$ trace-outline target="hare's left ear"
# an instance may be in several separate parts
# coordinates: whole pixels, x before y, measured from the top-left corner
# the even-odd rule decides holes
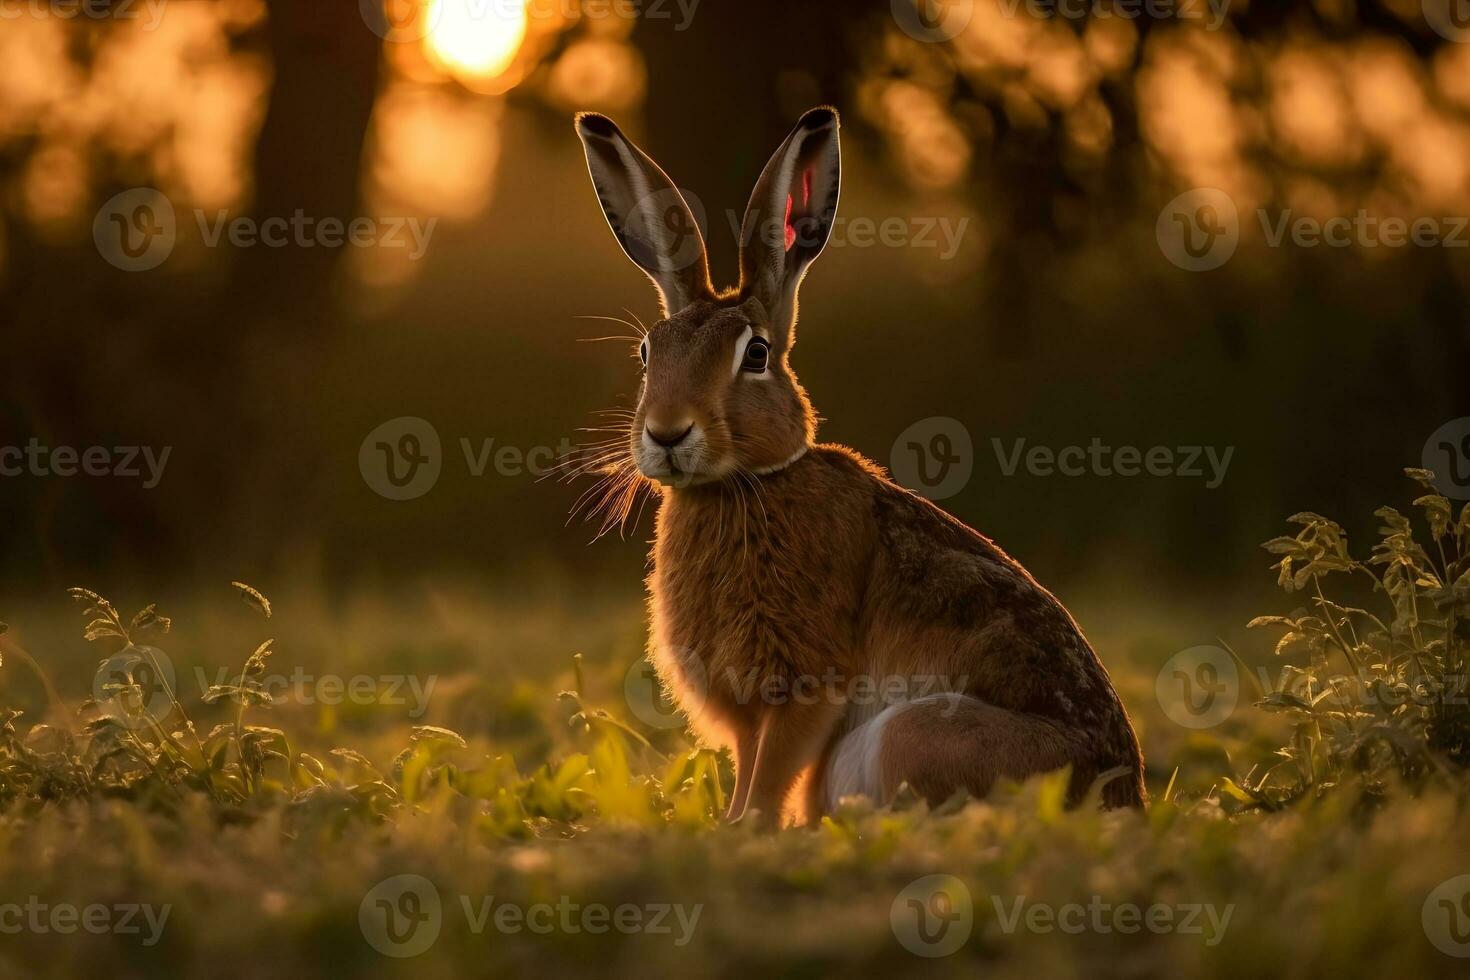
[[[610,119],[597,113],[580,113],[575,124],[585,150],[589,172],[608,223],[627,256],[651,278],[659,292],[665,316],[670,316],[697,300],[713,298],[705,244],[698,222],[680,191],[658,165],[626,137]]]
[[[809,265],[820,254],[830,237],[838,204],[840,180],[839,116],[830,106],[809,110],[768,162],[757,183],[742,224],[741,293],[761,300],[774,324],[789,331],[796,318],[798,288]]]

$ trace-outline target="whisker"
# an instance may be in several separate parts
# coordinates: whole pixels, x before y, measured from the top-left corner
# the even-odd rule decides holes
[[[589,512],[587,519],[584,523],[590,523],[591,518],[600,510],[607,509],[602,523],[592,541],[598,540],[614,527],[619,525],[625,521],[627,509],[631,506],[630,493],[636,494],[639,481],[636,471],[626,475],[599,500],[598,506]]]
[[[611,474],[622,467],[631,463],[631,457],[625,454],[610,451],[593,458],[558,476],[558,482],[567,483],[578,477],[599,471],[605,474]]]
[[[761,485],[759,479],[749,471],[742,467],[737,467],[733,472],[751,487],[757,503],[760,508],[763,526],[769,527],[769,519],[763,500],[764,489]]]
[[[636,328],[645,336],[648,334],[648,329],[637,315],[637,314],[627,308],[623,308],[625,312],[636,321]]]
[[[635,531],[640,524],[643,512],[649,500],[653,498],[654,494],[650,486],[646,482],[642,485],[647,492],[641,494],[641,499],[639,503],[637,514],[633,518],[632,526]]]
[[[558,459],[543,476],[553,476],[564,484],[589,474],[598,478],[579,494],[568,512],[567,525],[579,519],[584,524],[598,523],[592,541],[596,541],[616,527],[625,538],[630,530],[636,529],[649,499],[655,495],[653,482],[644,478],[638,468],[629,441],[637,411],[626,406],[593,411],[606,424],[577,427],[576,432],[605,437],[575,446]],[[615,317],[586,316],[581,319],[603,319],[621,323],[644,334],[647,328],[639,321],[633,324]],[[635,340],[630,337],[584,338],[591,341],[607,339]]]
[[[574,504],[569,514],[567,524],[577,517],[578,513],[583,513],[583,523],[589,523],[593,517],[619,489],[624,482],[630,478],[626,471],[620,471],[606,475],[582,494]]]
[[[621,318],[602,315],[578,315],[576,319],[593,319],[619,323],[639,332],[640,341],[647,333],[647,329],[641,325],[641,321],[637,323],[630,322]]]
[[[579,446],[559,458],[547,471],[553,472],[592,467],[619,457],[630,455],[623,439],[613,439],[602,445]]]
[[[630,480],[621,498],[619,507],[615,511],[610,511],[608,527],[618,526],[620,538],[626,539],[628,526],[628,519],[634,502],[644,486],[641,480]],[[614,512],[617,518],[613,521]]]

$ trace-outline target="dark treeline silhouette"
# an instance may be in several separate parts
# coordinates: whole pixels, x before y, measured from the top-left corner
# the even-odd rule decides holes
[[[414,285],[413,301],[365,327],[344,302],[343,250],[246,248],[173,274],[130,274],[101,263],[87,233],[55,236],[34,228],[15,203],[41,140],[23,134],[0,139],[0,178],[7,187],[0,316],[5,338],[0,444],[175,446],[175,475],[146,494],[118,481],[11,478],[0,485],[4,580],[15,585],[63,581],[79,563],[114,562],[187,576],[216,566],[419,572],[436,565],[513,570],[536,555],[570,567],[639,559],[584,551],[585,535],[554,533],[570,497],[508,483],[461,485],[430,506],[393,511],[363,491],[352,433],[457,392],[461,423],[526,444],[550,439],[545,393],[522,380],[527,364],[537,376],[596,370],[566,356],[571,327],[526,295],[561,301],[567,275],[625,281],[592,217],[588,187],[574,172],[568,116],[533,72],[504,98],[501,187],[487,219],[438,232],[446,258]],[[923,310],[929,357],[890,381],[894,412],[862,404],[863,377],[915,331],[872,340],[883,325],[809,342],[831,365],[824,401],[853,406],[838,430],[878,456],[910,420],[952,413],[999,425],[1020,391],[1050,388],[1046,406],[1018,422],[1038,440],[1075,437],[1080,419],[1108,420],[1134,440],[1228,441],[1248,447],[1229,486],[1206,497],[1185,482],[1078,481],[1054,493],[1070,502],[1030,544],[1074,572],[1101,555],[1144,552],[1155,566],[1210,577],[1256,563],[1244,545],[1266,518],[1316,503],[1357,507],[1378,499],[1438,423],[1470,412],[1464,258],[1449,249],[1412,249],[1368,270],[1340,254],[1286,250],[1203,277],[1141,278],[1120,229],[1145,226],[1174,192],[1142,135],[1135,76],[1153,34],[1181,26],[1138,19],[1134,71],[1097,83],[1111,128],[1108,151],[1085,168],[1070,160],[1060,113],[1039,129],[1014,125],[996,89],[959,72],[943,98],[961,120],[983,106],[991,123],[953,196],[984,217],[992,244],[980,269],[937,296],[897,272],[892,291]],[[685,30],[649,19],[631,31],[648,76],[640,104],[620,111],[653,155],[712,210],[711,259],[718,280],[734,277],[735,243],[721,215],[743,206],[761,164],[804,107],[826,101],[844,108],[846,150],[897,195],[906,192],[888,132],[859,107],[863,83],[904,70],[888,0],[751,4],[705,0]],[[270,0],[265,22],[230,35],[230,49],[268,60],[272,78],[246,158],[252,216],[363,214],[363,175],[373,111],[384,85],[384,42],[364,27],[356,0],[310,3]],[[1231,10],[1227,29],[1247,47],[1382,36],[1427,61],[1447,42],[1423,25],[1364,1],[1325,17],[1321,4],[1284,2]],[[1001,521],[1002,538],[1026,542],[1037,517],[1026,484],[976,485],[955,501]],[[114,192],[152,180],[138,158],[91,147],[88,215]],[[1119,260],[1107,296],[1057,289],[1058,270],[1078,268],[1099,254]],[[532,256],[545,278],[516,281],[506,270],[544,242],[550,214],[577,216],[566,246]],[[94,41],[118,24],[78,25],[67,54],[72,71],[96,71]],[[872,319],[878,308],[846,296],[814,315],[833,322]],[[1369,154],[1351,170],[1316,175],[1346,187],[1373,180],[1384,162]],[[1284,158],[1256,161],[1277,179],[1304,171]],[[578,313],[618,310],[611,297],[588,299]],[[565,185],[529,180],[545,159]],[[446,327],[485,310],[461,341]],[[1075,350],[1057,348],[1079,306]],[[558,420],[601,406],[580,402],[556,407]],[[545,48],[543,73],[576,33]],[[445,425],[446,467],[461,452]],[[843,276],[831,259],[812,275],[820,278]],[[977,453],[988,453],[990,432],[976,428]],[[919,393],[944,394],[927,411]],[[465,164],[446,154],[446,173]]]

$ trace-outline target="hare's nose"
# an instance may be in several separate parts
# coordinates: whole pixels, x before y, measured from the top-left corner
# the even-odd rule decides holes
[[[692,430],[694,426],[692,420],[681,429],[676,427],[664,428],[656,428],[652,425],[645,425],[645,431],[648,437],[656,444],[666,449],[671,449],[679,445]]]

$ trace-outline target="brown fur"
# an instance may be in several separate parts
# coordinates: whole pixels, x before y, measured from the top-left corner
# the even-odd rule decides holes
[[[652,655],[661,674],[680,694],[696,730],[711,743],[733,745],[741,773],[734,815],[752,806],[769,815],[780,811],[794,782],[844,730],[846,706],[835,697],[810,706],[785,696],[798,677],[836,678],[820,690],[852,691],[854,678],[938,676],[984,704],[955,712],[915,708],[900,713],[886,732],[883,779],[889,791],[905,780],[933,801],[964,787],[982,797],[997,776],[1015,778],[1073,765],[1072,796],[1077,800],[1102,772],[1122,766],[1128,775],[1108,784],[1103,797],[1112,806],[1143,802],[1142,759],[1130,723],[1104,669],[1066,609],[1000,549],[928,502],[889,482],[875,466],[843,447],[822,444],[786,469],[760,480],[760,499],[725,482],[667,492],[658,515],[653,570],[649,578]],[[771,776],[747,775],[751,753],[782,756]]]
[[[1071,765],[1071,798],[1079,801],[1096,778],[1117,769],[1101,794],[1108,806],[1143,804],[1142,759],[1133,729],[1102,665],[1065,607],[993,543],[929,502],[892,483],[881,469],[844,446],[814,445],[815,415],[790,366],[799,282],[829,233],[838,187],[836,115],[818,109],[804,118],[764,171],[747,212],[741,286],[724,296],[710,290],[705,262],[672,269],[648,258],[672,247],[657,236],[641,241],[623,223],[639,190],[673,191],[665,176],[602,117],[578,118],[595,183],[620,243],[657,283],[670,314],[646,336],[648,363],[628,447],[646,473],[664,483],[649,580],[650,656],[704,740],[733,747],[737,776],[728,816],[777,819],[801,779],[808,818],[821,812],[825,763],[842,737],[885,705],[911,701],[924,683],[974,700],[911,705],[896,712],[884,733],[879,763],[885,796],[904,781],[933,801],[962,788],[983,796],[999,776],[1016,779]],[[770,365],[764,373],[739,370],[736,340],[747,330],[770,341]],[[797,218],[811,222],[790,247],[770,217],[798,193]],[[686,451],[651,446],[644,432],[679,432],[688,423],[694,445]],[[894,693],[857,696],[892,677],[914,685]],[[630,158],[638,164],[631,175],[619,169]]]

